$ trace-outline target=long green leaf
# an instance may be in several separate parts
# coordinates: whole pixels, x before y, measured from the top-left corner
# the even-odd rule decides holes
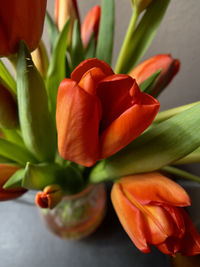
[[[133,34],[133,37],[126,52],[126,55],[123,61],[123,64],[119,66],[121,67],[116,69],[117,73],[128,73],[131,71],[138,61],[144,54],[147,49],[151,43],[157,31],[163,17],[170,1],[171,0],[154,0],[147,9],[143,17],[142,17],[140,22],[136,28]]]
[[[38,160],[43,161],[50,161],[54,160],[56,149],[56,130],[54,126],[54,122],[52,118],[48,109],[48,100],[45,85],[43,80],[33,63],[31,56],[24,42],[21,42],[20,46],[18,59],[17,66],[17,93],[20,125],[24,142],[28,148]]]
[[[96,47],[94,34],[94,32],[91,36],[90,40],[85,51],[85,59],[92,58],[96,57],[95,56],[95,53]]]
[[[72,39],[71,50],[71,57],[72,67],[73,69],[77,67],[76,66],[84,60],[84,53],[83,46],[81,38],[80,27],[77,19],[74,24],[73,31]]]
[[[113,46],[114,34],[114,18],[115,20],[114,9],[115,5],[114,4],[114,0],[102,0],[102,4],[101,5],[102,9],[101,13],[100,26],[99,30],[97,47],[96,56],[97,58],[106,62],[111,65],[112,57]]]
[[[12,188],[21,187],[22,183],[22,181],[24,178],[25,173],[25,169],[20,169],[14,173],[8,180],[4,185],[3,188],[6,189]]]
[[[14,143],[8,141],[2,138],[0,138],[0,156],[2,156],[20,164],[21,165],[25,165],[27,161],[34,162],[36,162],[36,160],[29,151],[28,151],[24,148]]]
[[[54,47],[47,75],[46,86],[47,84],[47,89],[49,100],[49,105],[51,113],[54,119],[55,119],[56,102],[57,97],[57,93],[60,82],[65,78],[66,72],[66,62],[67,38],[69,33],[70,25],[70,20],[68,20],[65,25],[62,31],[57,39],[56,43]]]
[[[6,87],[8,89],[15,95],[16,95],[16,87],[17,89],[16,83],[12,76],[6,67],[0,59],[0,83]]]
[[[57,38],[59,34],[58,28],[57,27],[49,13],[46,10],[46,15],[45,20],[47,24],[47,28],[49,36],[50,41],[51,51],[52,51],[55,45]]]
[[[200,146],[200,103],[191,108],[151,128],[122,150],[109,158],[98,164],[91,173],[90,180],[93,182],[98,182],[103,180],[115,178],[127,175],[157,170],[187,155]]]

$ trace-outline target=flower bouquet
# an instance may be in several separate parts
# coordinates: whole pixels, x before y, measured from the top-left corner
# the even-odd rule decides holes
[[[131,0],[133,11],[129,26],[116,63],[115,70],[111,68],[114,34],[114,0],[102,0],[102,5],[93,7],[89,12],[81,24],[76,0],[55,0],[55,20],[46,12],[46,21],[48,29],[51,49],[49,58],[41,38],[46,9],[46,0],[27,1],[7,0],[2,6],[0,12],[0,56],[9,58],[16,71],[16,80],[11,74],[4,63],[0,60],[0,200],[7,200],[19,197],[29,190],[37,190],[35,202],[42,209],[46,223],[57,234],[63,237],[78,238],[88,235],[98,227],[105,213],[106,197],[104,183],[108,181],[114,182],[111,193],[112,203],[122,225],[134,244],[144,253],[150,252],[150,245],[154,245],[162,252],[169,255],[181,254],[190,256],[200,254],[200,236],[184,208],[191,204],[190,197],[182,187],[173,180],[175,175],[200,183],[200,178],[173,166],[185,163],[199,162],[200,131],[200,102],[193,103],[158,113],[160,105],[156,98],[179,71],[180,62],[167,54],[157,55],[136,66],[139,60],[144,54],[154,37],[170,1],[166,0]]]

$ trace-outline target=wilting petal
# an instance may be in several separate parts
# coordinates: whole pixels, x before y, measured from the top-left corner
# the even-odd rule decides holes
[[[144,253],[148,253],[150,250],[149,246],[148,246],[146,238],[145,225],[141,211],[132,204],[127,198],[124,194],[119,183],[115,183],[112,188],[111,197],[113,205],[121,223],[127,233],[136,246]]]
[[[101,11],[101,7],[97,5],[98,6],[95,6],[89,11],[84,20],[81,27],[81,34],[82,40],[84,47],[87,47],[88,44],[92,35],[92,33],[94,33],[96,41],[97,41],[99,26]]]
[[[81,165],[90,166],[95,163],[98,157],[98,145],[99,117],[99,105],[97,97],[86,92],[81,88],[74,82],[66,78],[60,85],[58,93],[56,117],[58,134],[58,145],[59,151],[62,157],[72,161],[74,161]]]
[[[90,58],[85,60],[78,65],[73,72],[72,71],[71,78],[72,80],[77,82],[78,83],[84,74],[89,70],[93,68],[100,68],[107,76],[110,75],[114,74],[114,73],[110,66],[105,62],[101,60],[99,60],[95,58]]]
[[[18,166],[8,164],[4,164],[0,163],[0,201],[3,201],[8,200],[19,197],[27,191],[28,190],[26,190],[22,188],[18,188],[8,189],[4,190],[2,187],[5,183],[19,168]]]
[[[102,134],[100,138],[101,146],[101,153],[100,151],[101,158],[107,157],[115,153],[120,150],[127,145],[142,133],[153,121],[159,109],[160,105],[154,98],[146,94],[140,92],[137,85],[134,82],[133,87],[138,93],[139,97],[138,98],[138,104],[135,98],[133,105],[123,113],[108,126]]]
[[[138,174],[131,176],[125,177],[120,180],[123,182],[123,188],[133,196],[136,200],[142,204],[160,203],[163,204],[181,207],[188,206],[190,205],[190,198],[182,187],[168,178],[167,178],[161,174],[156,172],[150,173]]]

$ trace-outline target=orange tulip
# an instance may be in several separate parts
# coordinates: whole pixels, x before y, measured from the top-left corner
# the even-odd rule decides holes
[[[58,136],[58,146],[60,154],[64,158],[85,166],[92,166],[96,161],[110,156],[123,148],[137,137],[151,124],[159,109],[159,103],[152,97],[144,93],[141,93],[134,79],[127,75],[115,75],[110,67],[104,62],[97,59],[88,59],[84,61],[72,72],[71,79],[64,79],[61,83],[58,91],[56,116]]]
[[[84,20],[81,27],[81,36],[84,47],[87,47],[88,44],[92,35],[93,32],[95,37],[96,43],[97,41],[98,34],[99,28],[100,19],[101,13],[101,7],[97,5],[98,6],[95,6],[89,11]]]
[[[139,86],[149,77],[155,72],[160,69],[162,69],[162,71],[161,72],[152,85],[153,89],[151,95],[156,96],[170,83],[173,78],[178,72],[180,67],[180,63],[178,59],[174,59],[170,56],[172,55],[164,54],[160,54],[148,59],[135,68],[129,75],[134,78],[137,82]]]
[[[46,0],[36,0],[32,1],[28,0],[8,0],[4,1],[1,1],[0,16],[1,20],[0,29],[0,56],[9,56],[9,55],[17,52],[20,40],[24,40],[27,44],[30,50],[33,51],[37,46],[40,40],[42,33],[46,7]]]
[[[200,236],[195,228],[186,212],[182,208],[190,205],[190,199],[189,197],[183,188],[171,180],[158,173],[154,172],[155,173],[140,174],[121,178],[119,182],[115,183],[112,189],[111,196],[113,205],[121,223],[127,233],[134,243],[142,252],[146,253],[150,252],[150,244],[154,245],[162,252],[169,255],[173,255],[178,252],[182,253],[184,255],[195,255],[200,253]]]
[[[19,197],[27,191],[28,190],[22,189],[24,188],[19,188],[7,189],[5,190],[2,188],[6,181],[20,168],[14,165],[7,164],[1,163],[0,164],[0,201],[10,200],[11,199]]]
[[[48,208],[52,209],[53,208],[59,203],[63,196],[63,192],[60,186],[58,185],[50,185],[46,187],[45,187],[43,191],[44,192],[41,192],[37,193],[35,199],[35,203],[41,208]]]

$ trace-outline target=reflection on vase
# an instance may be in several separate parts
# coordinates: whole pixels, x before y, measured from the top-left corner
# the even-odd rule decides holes
[[[75,195],[67,196],[63,197],[62,201],[52,210],[48,209],[42,209],[41,213],[45,223],[50,231],[62,238],[75,239],[80,239],[85,237],[95,231],[102,221],[105,215],[106,207],[106,189],[104,184],[98,184],[96,185],[91,185],[81,192]]]

